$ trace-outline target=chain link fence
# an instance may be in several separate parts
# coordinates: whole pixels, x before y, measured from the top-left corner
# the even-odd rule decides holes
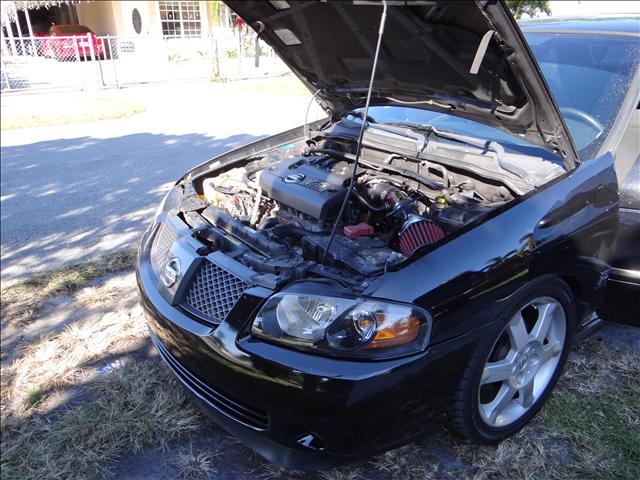
[[[205,37],[193,38],[168,38],[148,36],[125,37],[95,36],[91,34],[62,37],[58,36],[8,37],[2,38],[2,53],[0,87],[2,91],[33,89],[77,88],[81,89],[142,83],[200,80],[219,81],[276,76],[287,73],[289,69],[275,54],[272,49],[258,39],[255,33],[242,33],[225,30]]]

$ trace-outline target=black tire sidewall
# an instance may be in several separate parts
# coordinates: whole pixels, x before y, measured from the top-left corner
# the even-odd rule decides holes
[[[524,427],[538,412],[544,404],[555,386],[564,368],[568,355],[571,350],[575,324],[576,311],[575,302],[570,289],[564,281],[556,277],[542,277],[527,284],[509,299],[509,305],[495,322],[486,336],[475,351],[464,378],[461,394],[462,398],[462,419],[464,423],[465,435],[480,443],[496,443],[514,434]],[[525,415],[508,426],[498,428],[487,425],[482,418],[479,410],[478,397],[480,386],[480,381],[485,364],[497,340],[513,316],[530,301],[543,296],[551,297],[557,300],[563,307],[566,320],[566,333],[565,342],[557,368],[544,391]]]

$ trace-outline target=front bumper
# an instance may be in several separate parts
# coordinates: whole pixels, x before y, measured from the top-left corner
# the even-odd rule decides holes
[[[431,347],[425,352],[415,356],[385,361],[354,361],[324,357],[296,351],[259,341],[247,334],[248,325],[262,302],[274,292],[260,286],[246,291],[223,322],[216,326],[201,322],[187,311],[172,305],[160,292],[161,288],[150,262],[150,241],[154,232],[147,232],[143,238],[137,265],[137,279],[152,338],[161,356],[183,384],[198,400],[217,423],[267,459],[288,468],[314,470],[344,463],[409,442],[427,430],[445,415],[447,406],[467,364],[480,332],[472,332],[454,340]]]

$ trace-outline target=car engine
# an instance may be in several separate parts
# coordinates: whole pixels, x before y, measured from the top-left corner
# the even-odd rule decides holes
[[[338,134],[333,130],[265,151],[209,173],[186,178],[175,188],[182,189],[180,215],[193,230],[195,237],[212,251],[218,250],[261,274],[274,276],[276,284],[311,274],[340,279],[373,277],[394,270],[420,253],[436,247],[457,230],[472,225],[493,210],[536,187],[506,170],[500,173],[500,165],[492,167],[496,160],[485,152],[474,153],[477,167],[469,162],[469,149],[461,150],[453,144],[431,149],[431,155],[412,154],[397,140],[392,147],[370,142],[363,147],[354,182],[340,222],[338,216],[349,190],[354,166],[354,138]],[[534,173],[547,178],[557,174],[555,166]],[[337,234],[332,238],[331,234],[334,227]]]

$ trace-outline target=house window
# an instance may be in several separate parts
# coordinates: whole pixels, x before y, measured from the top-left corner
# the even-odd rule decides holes
[[[197,37],[201,36],[201,25],[200,6],[198,1],[159,1],[159,7],[163,36],[168,37]]]
[[[137,8],[132,9],[132,21],[134,29],[137,34],[140,34],[142,30],[142,21],[141,16]]]

